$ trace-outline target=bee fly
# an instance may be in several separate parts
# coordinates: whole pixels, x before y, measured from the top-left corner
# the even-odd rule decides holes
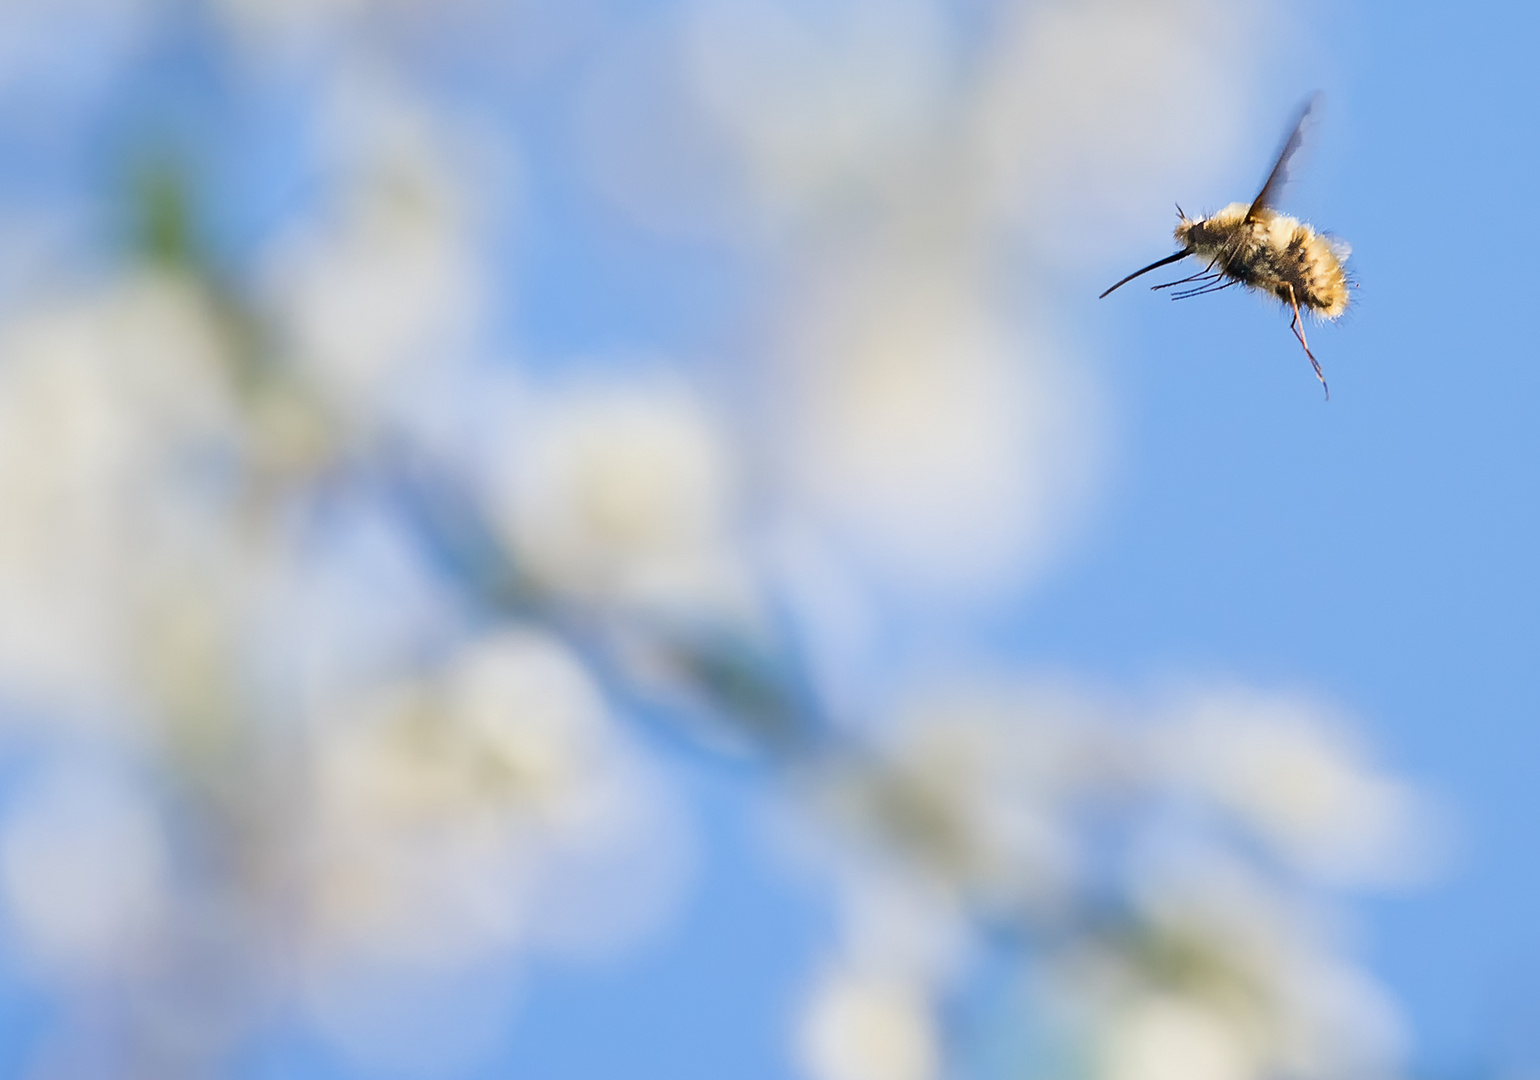
[[[1301,307],[1327,320],[1336,320],[1349,304],[1349,283],[1342,265],[1350,250],[1347,245],[1271,208],[1286,181],[1289,163],[1301,144],[1303,125],[1317,99],[1313,97],[1305,105],[1261,191],[1250,204],[1235,202],[1209,217],[1189,219],[1178,205],[1179,222],[1173,234],[1181,250],[1125,277],[1103,293],[1103,297],[1138,276],[1192,255],[1206,260],[1206,267],[1195,275],[1151,287],[1157,290],[1185,284],[1187,288],[1171,294],[1174,300],[1217,292],[1238,284],[1273,295],[1293,308],[1292,330],[1302,346],[1329,400],[1329,392],[1321,368],[1306,342]]]

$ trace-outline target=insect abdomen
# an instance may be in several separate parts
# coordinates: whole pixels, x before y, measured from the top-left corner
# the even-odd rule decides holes
[[[1307,225],[1300,225],[1303,236],[1300,246],[1301,277],[1303,285],[1301,300],[1324,317],[1330,319],[1338,318],[1346,309],[1349,302],[1349,286],[1337,246],[1327,237],[1317,233]]]
[[[1308,225],[1278,214],[1260,225],[1259,245],[1253,257],[1258,286],[1265,288],[1286,303],[1295,299],[1302,308],[1308,308],[1324,318],[1333,319],[1344,313],[1349,301],[1349,288],[1341,260],[1331,241]]]

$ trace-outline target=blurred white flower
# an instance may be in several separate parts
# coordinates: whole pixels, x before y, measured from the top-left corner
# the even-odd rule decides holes
[[[13,930],[25,951],[45,963],[75,973],[100,970],[130,954],[153,949],[153,935],[168,908],[170,886],[165,837],[157,814],[146,795],[126,778],[96,767],[65,763],[25,782],[0,825],[0,885]]]
[[[815,1080],[930,1080],[941,1072],[940,1035],[925,991],[922,986],[853,969],[827,971],[804,1007],[799,1044],[803,1066]]]
[[[554,590],[584,601],[613,604],[659,614],[703,617],[743,611],[749,605],[747,577],[732,543],[736,476],[728,442],[704,404],[678,385],[596,382],[540,397],[523,421],[507,434],[504,471],[493,479],[493,509],[525,573]]]
[[[0,333],[0,673],[13,693],[39,704],[87,704],[119,710],[134,703],[133,655],[155,645],[145,633],[163,625],[173,633],[186,624],[164,607],[188,599],[173,586],[193,580],[200,567],[225,580],[241,550],[226,531],[243,442],[230,385],[230,359],[207,304],[187,283],[149,276],[12,323]]]
[[[932,603],[954,604],[963,598],[994,598],[1038,573],[1077,520],[1095,479],[1100,436],[1092,386],[1042,343],[1016,333],[984,308],[977,272],[934,251],[928,265],[903,266],[904,257],[919,262],[925,253],[878,252],[825,271],[809,309],[793,313],[794,386],[784,452],[794,490],[877,571],[886,590],[919,594]]]
[[[404,378],[462,358],[476,324],[483,284],[469,235],[470,215],[462,186],[451,175],[446,135],[434,130],[432,117],[399,90],[362,76],[342,80],[334,95],[332,156],[334,203],[328,216],[299,225],[271,248],[265,268],[266,293],[297,355],[337,407],[339,415],[367,425],[385,406],[408,404],[413,388]]]
[[[1080,855],[1071,817],[1078,788],[1085,780],[1084,732],[1074,730],[1086,710],[1054,695],[983,691],[917,695],[905,711],[882,733],[878,751],[849,771],[836,771],[827,798],[845,823],[874,840],[892,858],[981,914],[1044,915],[1065,901],[1078,880]]]
[[[319,731],[314,857],[316,934],[322,957],[355,952],[416,963],[463,963],[545,940],[579,950],[595,937],[607,944],[640,931],[664,915],[681,867],[677,823],[648,767],[607,718],[597,691],[573,656],[552,639],[535,631],[509,630],[464,649],[440,677],[378,691]],[[616,893],[614,871],[624,875],[626,888]],[[591,888],[609,901],[597,903],[585,895]],[[570,919],[579,910],[587,917],[581,925]]]
[[[431,1076],[476,1062],[495,1049],[510,1006],[511,977],[521,958],[537,950],[580,955],[611,950],[654,928],[670,913],[685,870],[688,842],[680,815],[653,769],[610,722],[595,686],[570,651],[540,631],[511,629],[465,646],[440,673],[379,690],[351,706],[329,710],[317,735],[315,807],[308,844],[311,884],[305,998],[320,1031],[358,1060]]]
[[[1215,692],[1191,702],[1171,732],[1166,752],[1171,770],[1246,823],[1286,859],[1302,869],[1337,883],[1379,883],[1400,878],[1420,868],[1434,841],[1431,815],[1409,786],[1374,767],[1341,722],[1319,708],[1300,701],[1242,692]]]
[[[337,398],[370,393],[404,365],[425,355],[439,360],[454,347],[472,307],[476,281],[439,200],[443,193],[428,190],[418,177],[399,175],[381,178],[375,190],[361,192],[328,231],[299,238],[278,256],[270,274],[279,287],[286,320],[298,337],[298,349]]]
[[[1216,777],[1250,790],[1264,782],[1241,771],[1192,769],[1195,753],[1227,755],[1263,715],[1300,723],[1299,708],[1257,695],[1209,695],[1174,727],[1116,715],[1104,700],[1071,690],[1039,688],[1029,691],[953,690],[946,694],[901,693],[907,707],[850,766],[826,776],[820,833],[835,823],[848,846],[834,864],[844,899],[840,953],[883,978],[917,980],[939,993],[967,970],[972,935],[980,924],[1005,926],[1025,936],[1039,989],[1034,1006],[1054,1039],[1063,1033],[1092,1053],[1103,1080],[1159,1080],[1167,1074],[1233,1080],[1283,1075],[1320,1080],[1394,1076],[1403,1042],[1395,1010],[1315,909],[1316,893],[1236,837],[1234,823],[1261,830],[1255,805],[1213,785]],[[1309,730],[1327,746],[1336,730],[1324,714],[1305,712]],[[1379,857],[1372,843],[1394,838],[1363,836],[1359,858]]]
[[[1102,1076],[1105,1080],[1251,1080],[1264,1074],[1260,1057],[1239,1025],[1198,1000],[1172,994],[1153,995],[1121,1011],[1108,1033]]]
[[[1398,1015],[1382,989],[1351,960],[1333,928],[1293,897],[1233,857],[1212,856],[1144,867],[1134,883],[1134,896],[1153,944],[1153,955],[1165,958],[1153,974],[1158,978],[1185,980],[1185,988],[1202,993],[1246,1031],[1272,1071],[1337,1080],[1393,1076],[1400,1066],[1404,1040]]]
[[[1330,1076],[1339,1080],[1395,1077],[1404,1073],[1409,1039],[1402,1016],[1387,988],[1365,970],[1323,948],[1301,956],[1286,971],[1280,987],[1284,1000],[1277,1037],[1276,1055],[1283,1069],[1296,1076]]]

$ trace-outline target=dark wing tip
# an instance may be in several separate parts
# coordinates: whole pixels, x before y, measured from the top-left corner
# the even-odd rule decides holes
[[[1253,220],[1263,209],[1271,206],[1273,201],[1280,193],[1289,176],[1289,163],[1302,144],[1305,122],[1322,98],[1321,91],[1315,91],[1305,100],[1282,147],[1272,170],[1248,211],[1248,220]]]

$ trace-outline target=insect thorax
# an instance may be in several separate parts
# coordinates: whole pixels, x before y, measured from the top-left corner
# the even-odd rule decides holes
[[[1246,221],[1249,207],[1242,203],[1233,203],[1208,218],[1188,219],[1184,217],[1175,230],[1175,238],[1178,244],[1191,250],[1196,256],[1205,261],[1216,261],[1218,267],[1228,269],[1229,257],[1244,248],[1252,246],[1256,223]]]

